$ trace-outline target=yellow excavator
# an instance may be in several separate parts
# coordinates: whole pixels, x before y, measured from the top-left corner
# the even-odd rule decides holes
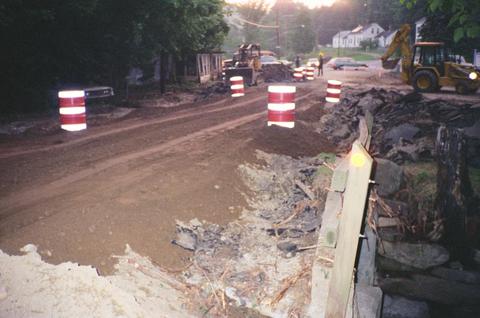
[[[462,94],[475,93],[480,86],[480,73],[473,66],[457,64],[457,56],[454,55],[452,50],[446,49],[443,42],[417,42],[411,48],[409,42],[411,28],[409,24],[404,24],[396,34],[391,44],[385,53],[381,58],[383,68],[388,69],[393,69],[397,65],[400,58],[388,60],[399,48],[401,55],[401,61],[402,70],[401,77],[404,82],[413,86],[416,91],[421,92],[432,92],[440,90],[441,87],[446,86],[455,87],[456,92]]]
[[[244,83],[250,86],[253,85],[257,85],[257,80],[259,75],[261,71],[261,64],[260,59],[261,53],[260,44],[241,44],[237,52],[233,57],[233,59],[224,61],[225,73],[227,81],[230,77],[237,76],[242,76],[244,79]]]

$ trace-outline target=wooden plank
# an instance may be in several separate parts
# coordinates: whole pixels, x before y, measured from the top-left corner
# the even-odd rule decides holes
[[[373,160],[363,146],[359,141],[354,141],[350,155],[350,164],[348,178],[344,196],[344,202],[341,216],[338,239],[335,254],[335,261],[329,291],[327,302],[326,313],[326,318],[342,318],[345,316],[348,302],[358,245],[358,240],[363,219],[369,184],[370,177]],[[351,159],[364,159],[354,161]]]

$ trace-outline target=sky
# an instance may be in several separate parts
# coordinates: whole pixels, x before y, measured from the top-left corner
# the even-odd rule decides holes
[[[319,7],[323,5],[324,7],[325,5],[329,6],[335,2],[335,0],[294,0],[295,2],[299,2],[303,3],[310,8]],[[231,3],[241,3],[249,1],[247,0],[226,0],[226,2]],[[271,4],[275,3],[275,0],[265,0],[266,2]]]

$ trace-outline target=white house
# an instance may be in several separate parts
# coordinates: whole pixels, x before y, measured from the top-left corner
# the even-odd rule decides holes
[[[423,26],[426,21],[426,18],[424,17],[415,22],[415,42],[417,42],[421,41],[421,37],[420,32]]]
[[[347,30],[345,31],[341,31],[334,35],[332,39],[332,47],[336,48],[341,47],[345,47],[346,45],[346,39],[343,38],[351,32],[352,31]]]
[[[387,30],[377,35],[376,38],[378,41],[379,48],[380,47],[388,47],[392,42],[398,30],[389,31]]]
[[[332,42],[334,47],[344,47],[353,48],[360,47],[360,42],[364,40],[373,39],[381,33],[385,31],[381,26],[376,23],[372,23],[365,26],[358,25],[354,30],[348,31],[341,31],[332,38]]]

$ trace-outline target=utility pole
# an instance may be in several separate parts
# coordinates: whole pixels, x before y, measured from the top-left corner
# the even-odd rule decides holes
[[[277,25],[276,32],[276,37],[277,43],[276,47],[277,51],[277,56],[280,57],[280,33],[279,16],[279,8],[277,4],[276,6],[276,27]]]

